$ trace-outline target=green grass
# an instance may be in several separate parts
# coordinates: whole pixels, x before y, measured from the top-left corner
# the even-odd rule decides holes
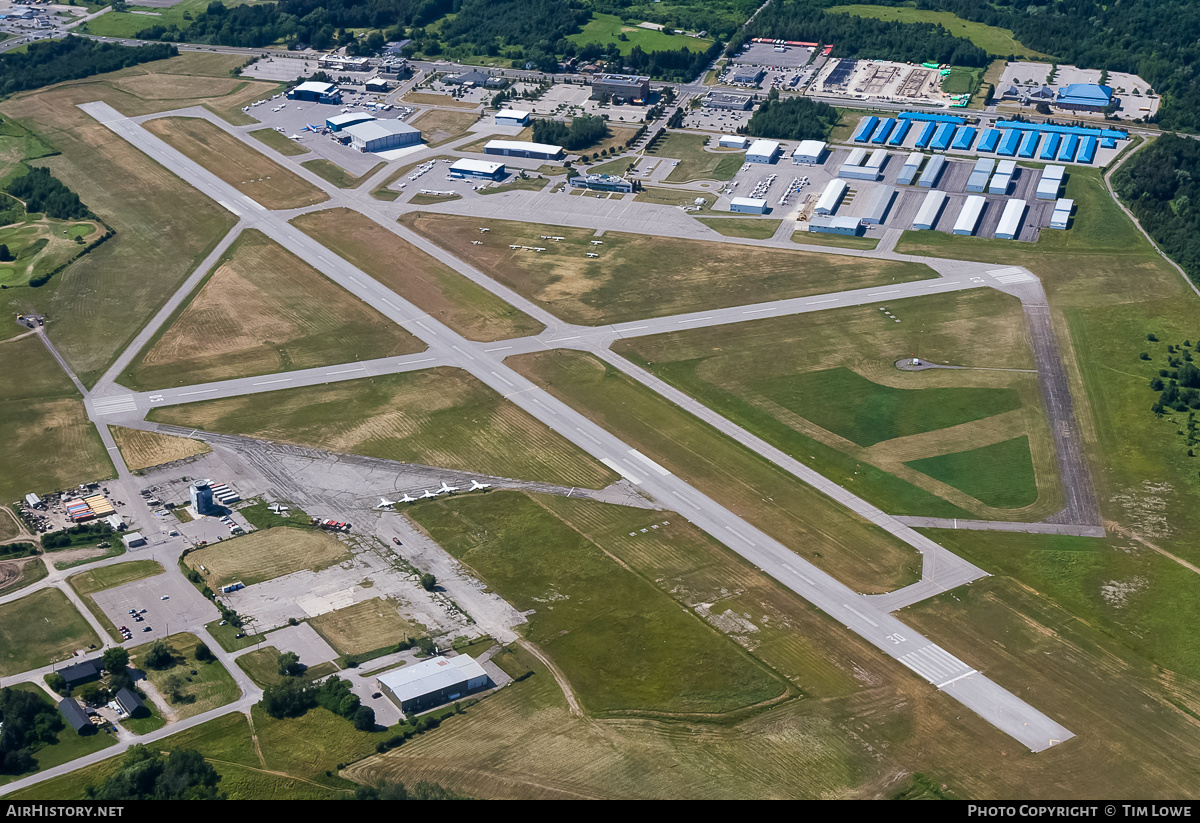
[[[496,194],[509,191],[540,191],[544,189],[549,181],[545,178],[539,177],[528,177],[523,179],[515,176],[513,179],[506,183],[495,186],[490,186],[482,190],[479,194]]]
[[[578,45],[596,43],[605,47],[614,44],[619,48],[621,56],[627,56],[635,46],[640,46],[644,52],[661,51],[675,51],[686,47],[693,52],[704,51],[712,45],[712,41],[680,35],[667,35],[658,31],[627,25],[617,15],[594,13],[579,33],[568,35],[567,39]],[[626,40],[618,39],[623,32]]]
[[[157,25],[185,27],[190,24],[189,18],[204,11],[209,4],[205,0],[185,0],[173,6],[163,8],[157,7],[142,7],[130,3],[128,12],[115,12],[111,11],[77,27],[78,32],[108,37],[133,38],[137,32]],[[226,0],[225,5],[230,6],[249,4],[256,4],[257,0]],[[133,9],[144,13],[133,13]]]
[[[260,500],[256,503],[241,506],[238,511],[247,521],[257,529],[264,529],[281,526],[308,529],[312,528],[309,516],[300,508],[287,504],[290,509],[286,512],[288,516],[270,511],[267,501]]]
[[[587,167],[586,172],[590,174],[605,174],[619,176],[625,176],[630,167],[636,164],[636,158],[626,157],[619,157],[612,160]],[[551,174],[561,173],[561,169],[548,168],[546,173]]]
[[[85,597],[93,593],[161,574],[164,570],[161,564],[154,560],[137,560],[113,565],[74,575],[68,578],[68,582],[80,597]]]
[[[226,652],[234,652],[251,646],[263,641],[263,635],[256,635],[251,632],[247,632],[245,637],[239,638],[235,636],[245,630],[227,622],[225,625],[220,625],[220,620],[215,620],[205,625],[207,631]]]
[[[906,465],[959,489],[988,505],[999,508],[1018,508],[1033,504],[1037,498],[1037,485],[1027,437],[1020,437],[975,449],[906,462]]]
[[[31,752],[37,768],[28,774],[49,769],[72,761],[80,757],[100,751],[116,744],[117,739],[111,732],[101,731],[91,734],[81,735],[64,720],[64,726],[57,734],[53,742],[40,745]],[[18,683],[8,687],[36,695],[45,705],[53,707],[57,705],[57,701],[49,697],[44,690],[30,683]],[[24,775],[5,775],[0,775],[0,785],[18,779]]]
[[[943,77],[942,90],[948,94],[973,94],[980,86],[984,72],[984,68],[969,68],[953,67],[949,76]]]
[[[681,206],[695,206],[695,199],[700,196],[706,200],[705,205],[690,213],[694,215],[719,215],[728,213],[715,211],[711,208],[718,196],[712,192],[701,192],[692,190],[676,189],[648,186],[635,194],[634,199],[638,202],[652,203],[658,205]]]
[[[1023,56],[1031,59],[1050,58],[1052,56],[1027,48],[1015,39],[1011,30],[961,19],[952,13],[913,8],[905,6],[897,7],[859,4],[853,5],[833,6],[826,11],[835,13],[839,12],[888,21],[896,21],[904,23],[931,23],[943,26],[954,36],[964,38],[993,55],[1004,57],[1011,54],[1022,60]]]
[[[754,239],[771,239],[783,221],[776,219],[726,218],[698,218],[699,222],[703,223],[724,236]]]
[[[1013,389],[956,388],[898,389],[873,382],[846,368],[837,368],[788,376],[766,378],[754,386],[760,394],[812,422],[861,446],[866,446],[900,437],[946,428],[1020,408],[1021,402],[1018,393]]]
[[[456,369],[439,368],[313,387],[157,409],[152,414],[156,421],[296,443],[381,458],[560,484],[600,488],[617,479],[615,474],[466,373]]]
[[[301,165],[339,188],[348,189],[356,188],[370,178],[387,164],[382,162],[356,177],[344,169],[328,160],[321,158],[302,162]]]
[[[658,142],[648,153],[654,156],[678,160],[679,162],[664,180],[670,183],[685,183],[697,180],[709,180],[726,181],[732,179],[745,161],[745,152],[725,150],[706,151],[710,138],[704,135],[677,133],[670,133]]]
[[[806,245],[816,245],[867,250],[874,250],[878,245],[880,239],[871,237],[842,235],[814,232],[805,230],[794,232],[790,240],[796,243]]]
[[[84,558],[68,562],[55,561],[54,568],[59,571],[62,571],[99,561],[119,556],[125,553],[125,548],[122,542],[118,539],[110,544],[103,554]]]
[[[458,194],[442,195],[428,195],[417,193],[410,198],[409,203],[416,205],[429,205],[462,199],[462,196]]]
[[[201,662],[194,657],[199,641],[193,634],[183,633],[167,637],[165,641],[179,653],[172,667],[160,670],[151,669],[141,666],[147,678],[170,704],[179,719],[186,719],[230,703],[240,698],[240,690],[220,661]],[[180,700],[172,703],[166,691],[165,682],[172,674],[184,678],[185,686],[181,689]],[[138,665],[138,658],[149,646],[130,648],[131,664]]]
[[[0,675],[9,676],[71,658],[75,651],[100,644],[100,640],[64,594],[56,589],[48,588],[0,606]]]
[[[558,397],[712,498],[856,590],[866,593],[889,591],[920,579],[920,559],[914,550],[852,514],[781,469],[592,356],[573,352],[559,351],[512,357],[507,363]]]
[[[23,574],[20,579],[0,588],[0,595],[10,594],[48,577],[48,569],[43,559],[37,558],[23,563]]]
[[[295,156],[309,153],[309,149],[298,142],[290,139],[285,135],[272,128],[264,128],[248,132],[249,136],[253,137],[273,149],[286,156]]]
[[[527,496],[513,492],[498,492],[490,495],[414,505],[408,512],[443,548],[476,572],[518,610],[534,609],[526,635],[550,652],[590,712],[645,711],[690,713],[727,712],[782,695],[784,684],[700,620],[682,610],[654,586],[612,560],[603,547],[583,537]],[[601,516],[630,519],[630,513],[613,506]],[[653,522],[657,515],[636,511],[637,522]]]
[[[281,652],[277,647],[269,645],[241,655],[236,658],[237,665],[255,684],[262,688],[279,684],[285,677],[279,673],[278,660]],[[310,681],[338,672],[338,668],[331,662],[325,662],[308,668],[303,676]]]

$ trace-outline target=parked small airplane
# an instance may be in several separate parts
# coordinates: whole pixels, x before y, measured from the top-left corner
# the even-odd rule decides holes
[[[379,504],[374,508],[379,509],[388,509],[394,506],[398,501],[392,501],[382,497],[379,500]]]
[[[447,494],[455,492],[459,490],[459,487],[451,486],[447,485],[446,481],[442,481],[441,487],[438,491],[439,494]]]
[[[412,497],[406,493],[399,502],[406,503],[416,502],[419,498]]]
[[[268,508],[272,513],[280,514],[284,512],[289,511],[289,507],[278,504],[271,504]]]
[[[436,498],[440,492],[435,492],[427,490],[422,494],[420,499],[427,499]]]
[[[473,480],[471,485],[469,491],[483,490],[491,488],[491,484],[483,483]]]

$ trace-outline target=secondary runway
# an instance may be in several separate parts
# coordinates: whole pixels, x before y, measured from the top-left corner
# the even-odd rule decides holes
[[[491,351],[497,344],[477,344],[465,339],[288,224],[283,216],[270,212],[221,181],[206,170],[103,103],[82,104],[82,109],[174,173],[268,236],[304,258],[317,269],[425,342],[432,361],[463,369],[675,511],[934,685],[981,715],[1032,750],[1038,752],[1072,736],[1071,732],[1009,693],[866,599],[793,553],[790,549],[736,516],[502,363],[505,351]],[[923,551],[957,560],[952,579],[980,572],[860,499],[851,497],[864,516]],[[89,410],[96,415],[138,415],[138,401],[115,396],[93,401]],[[235,395],[237,381],[227,381],[203,399]],[[295,374],[256,379],[261,385],[290,386]],[[824,484],[826,494],[847,493],[813,472],[813,485]]]

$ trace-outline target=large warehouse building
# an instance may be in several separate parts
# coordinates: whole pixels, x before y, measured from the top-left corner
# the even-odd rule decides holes
[[[422,138],[420,130],[397,120],[376,120],[347,127],[342,130],[350,137],[352,147],[363,152],[377,152],[419,144]]]
[[[506,166],[502,163],[463,158],[458,160],[450,166],[449,172],[451,177],[459,178],[474,177],[485,178],[493,180],[498,180],[504,177],[506,173]]]
[[[594,77],[592,83],[592,98],[599,98],[605,95],[618,102],[643,102],[647,100],[650,94],[649,77],[629,75],[607,74],[602,74]]]
[[[710,92],[703,100],[703,107],[720,110],[743,111],[749,110],[753,105],[753,96],[746,94],[738,94],[723,92]]]
[[[559,146],[522,141],[492,140],[484,146],[484,152],[488,154],[539,159],[559,160],[564,156],[563,148]]]
[[[743,197],[733,197],[730,202],[730,211],[737,213],[762,214],[766,213],[767,201],[762,199]]]
[[[489,676],[479,663],[468,655],[459,655],[452,658],[438,657],[382,674],[377,679],[378,688],[407,714],[423,711],[458,699],[469,694],[489,687],[491,683]]]
[[[762,163],[774,163],[776,157],[780,151],[780,143],[776,141],[764,140],[759,139],[754,142],[747,151],[745,158],[747,162]]]
[[[318,102],[322,103],[341,104],[341,95],[339,89],[334,84],[312,81],[301,83],[301,84],[288,91],[287,95],[288,99]]]
[[[350,112],[336,115],[326,119],[326,125],[332,132],[339,132],[348,127],[362,123],[372,121],[377,118],[365,112]]]
[[[1008,201],[1002,214],[995,235],[999,239],[1016,239],[1019,234],[1027,206],[1026,201],[1014,198]]]
[[[827,145],[824,141],[810,140],[802,140],[792,154],[792,162],[796,164],[820,164],[826,150]]]

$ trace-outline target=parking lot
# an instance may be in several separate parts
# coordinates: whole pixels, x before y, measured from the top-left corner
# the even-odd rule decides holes
[[[127,645],[136,645],[165,637],[192,627],[203,625],[220,617],[218,609],[179,574],[163,574],[91,594],[95,602],[116,627],[128,626],[132,633]],[[129,611],[146,609],[141,622],[136,621]]]

